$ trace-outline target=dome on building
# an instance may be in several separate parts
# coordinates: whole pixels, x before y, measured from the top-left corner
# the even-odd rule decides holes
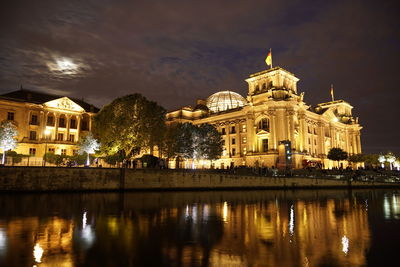
[[[221,91],[216,93],[215,93],[208,97],[206,104],[208,108],[211,112],[219,112],[239,107],[243,107],[247,103],[246,99],[239,94],[231,91]]]

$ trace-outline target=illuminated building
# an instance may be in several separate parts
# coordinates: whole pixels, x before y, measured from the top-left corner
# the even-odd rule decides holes
[[[30,155],[30,165],[40,165],[45,151],[57,154],[72,155],[78,151],[77,143],[80,137],[91,130],[91,119],[98,110],[97,108],[81,100],[22,89],[4,94],[0,96],[0,121],[11,121],[18,127],[18,145],[15,151],[21,154]]]
[[[320,164],[325,168],[333,168],[336,163],[327,159],[327,154],[331,148],[338,147],[351,154],[361,153],[360,131],[362,127],[358,124],[358,119],[352,116],[352,106],[343,100],[337,100],[319,104],[313,108],[304,102],[304,93],[299,93],[297,86],[298,79],[295,75],[280,67],[276,67],[253,74],[245,80],[248,84],[248,94],[246,99],[238,94],[230,91],[217,92],[204,100],[198,100],[195,107],[187,106],[168,113],[167,118],[168,123],[181,123],[188,122],[196,124],[208,123],[214,125],[223,136],[224,144],[223,156],[215,163],[215,167],[238,166],[290,167],[301,168],[309,164]]]

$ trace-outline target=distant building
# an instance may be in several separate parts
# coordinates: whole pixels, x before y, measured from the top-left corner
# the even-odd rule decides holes
[[[341,148],[350,154],[361,153],[360,130],[362,129],[357,119],[352,116],[352,105],[342,100],[333,101],[319,104],[313,109],[303,101],[304,93],[298,93],[297,83],[299,80],[295,75],[280,67],[276,67],[253,74],[245,80],[248,84],[248,94],[247,99],[232,91],[223,91],[215,93],[205,100],[198,100],[195,107],[188,106],[168,113],[167,118],[168,123],[180,123],[189,122],[195,124],[208,123],[214,125],[223,136],[224,142],[224,153],[221,159],[215,162],[215,168],[225,168],[229,166],[258,166],[287,168],[285,167],[301,168],[311,165],[318,165],[328,169],[337,165],[333,162],[327,159],[328,151],[335,146]]]
[[[46,148],[47,152],[51,152],[56,154],[73,155],[78,151],[77,143],[82,136],[91,130],[91,119],[99,109],[82,100],[23,89],[0,95],[0,121],[11,121],[18,127],[18,146],[15,152],[31,156],[31,165],[40,165]]]

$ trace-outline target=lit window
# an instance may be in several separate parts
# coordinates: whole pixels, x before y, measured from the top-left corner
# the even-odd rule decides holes
[[[61,149],[61,155],[66,155],[67,150],[65,149]]]
[[[247,148],[245,146],[243,149],[243,154],[246,155],[247,153]]]
[[[55,148],[49,148],[48,151],[49,153],[53,153],[54,155],[55,151]]]
[[[246,143],[247,141],[247,137],[243,137],[242,139],[242,143]]]
[[[242,131],[243,133],[246,132],[247,127],[246,126],[244,123],[242,126]]]

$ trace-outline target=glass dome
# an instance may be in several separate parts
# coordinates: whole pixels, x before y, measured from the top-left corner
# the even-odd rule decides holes
[[[206,105],[211,112],[219,112],[239,107],[243,107],[247,103],[246,99],[239,94],[231,91],[223,91],[215,93],[208,97]]]

